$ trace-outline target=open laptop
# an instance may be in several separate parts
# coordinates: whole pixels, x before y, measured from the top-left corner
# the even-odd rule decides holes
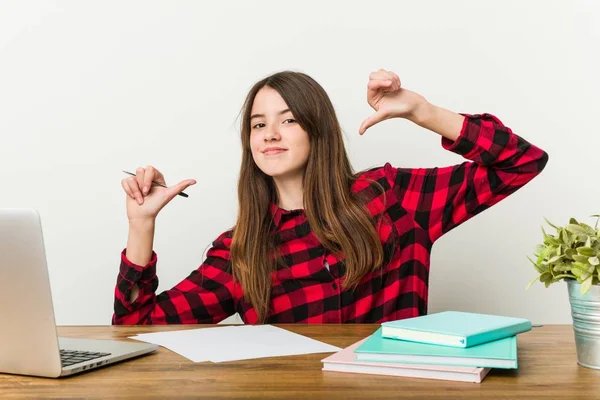
[[[40,218],[38,212],[33,209],[0,209],[0,373],[4,373],[48,377],[63,377],[102,366],[156,351],[159,346],[152,344],[109,340],[69,338],[58,337],[57,333]],[[91,280],[82,284],[92,284]]]

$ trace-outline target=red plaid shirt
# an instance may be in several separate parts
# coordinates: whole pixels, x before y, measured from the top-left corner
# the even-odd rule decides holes
[[[356,192],[370,189],[365,177],[377,180],[386,189],[387,205],[384,209],[381,195],[375,191],[367,207],[372,215],[386,214],[378,231],[384,247],[385,263],[382,270],[365,275],[355,290],[341,290],[345,269],[344,261],[325,250],[310,228],[303,210],[283,210],[272,204],[270,209],[276,228],[275,234],[286,266],[272,273],[271,311],[267,323],[373,323],[418,316],[427,313],[429,267],[432,244],[445,233],[515,192],[541,172],[548,161],[547,153],[515,134],[491,114],[471,115],[463,113],[466,117],[459,138],[454,142],[442,136],[441,145],[471,161],[443,168],[396,168],[389,164],[364,172],[351,188]],[[153,253],[151,262],[143,267],[130,263],[122,250],[120,269],[116,283],[113,324],[216,323],[237,312],[247,324],[257,323],[255,310],[243,297],[241,285],[233,280],[229,252],[232,234],[230,229],[214,241],[203,263],[186,278],[173,288],[156,295],[158,280],[156,273],[157,255]],[[140,293],[134,302],[129,301],[132,287],[137,284]]]

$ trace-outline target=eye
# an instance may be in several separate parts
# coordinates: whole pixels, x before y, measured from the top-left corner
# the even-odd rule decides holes
[[[264,123],[258,123],[253,126],[252,125],[252,129],[256,129],[264,127]]]
[[[283,122],[286,123],[294,123],[297,121],[293,119],[287,119]],[[289,121],[291,122],[288,122]]]

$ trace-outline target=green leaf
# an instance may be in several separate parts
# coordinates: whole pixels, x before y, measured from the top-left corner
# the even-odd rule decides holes
[[[569,264],[561,262],[562,263],[558,263],[552,268],[555,272],[559,272],[570,271],[572,268],[573,267]]]
[[[532,264],[533,264],[535,268],[540,274],[546,271],[547,268],[543,265],[541,263],[539,264],[535,263],[528,255],[527,258]]]
[[[552,235],[549,234],[545,232],[544,228],[542,226],[542,231],[544,239],[544,242],[547,244],[553,245],[555,246],[560,244],[556,238]]]
[[[551,258],[548,261],[549,264],[554,263],[558,261],[564,257],[565,256],[555,256]],[[587,259],[586,260],[587,262]]]
[[[552,274],[548,272],[545,272],[541,274],[539,278],[540,282],[546,283],[550,283],[552,280]]]
[[[596,214],[597,215],[591,215],[591,217],[595,217],[597,218],[596,221],[594,229],[597,230],[598,228],[598,223],[600,220],[600,215]]]
[[[579,254],[582,255],[590,257],[596,255],[596,250],[591,247],[585,246],[581,246],[576,249]]]
[[[574,267],[583,271],[587,270],[587,269],[589,265],[587,264],[587,260],[586,258],[586,262],[582,262],[578,261],[573,262],[573,265]]]
[[[588,258],[588,262],[593,266],[598,266],[600,263],[600,259],[596,256]]]
[[[589,256],[581,255],[577,254],[572,256],[573,260],[576,261],[581,262],[587,264],[589,259]]]
[[[582,222],[579,224],[588,234],[593,233],[594,229],[589,225],[585,223]]]
[[[554,228],[558,231],[560,228],[551,223],[548,219],[544,217],[544,219],[548,224],[549,225]]]
[[[538,254],[544,251],[546,247],[542,244],[537,244],[535,247],[535,253]]]
[[[538,280],[539,280],[539,276],[537,276],[533,279],[526,285],[525,290],[528,290],[533,284],[534,283]]]
[[[561,240],[561,241],[565,243],[565,245],[569,245],[570,241],[570,236],[567,231],[568,230],[562,229],[561,228],[559,236]]]
[[[567,224],[566,227],[569,231],[578,235],[583,235],[587,236],[587,233],[585,229],[579,225],[571,223],[572,224]]]
[[[584,295],[590,290],[592,284],[593,278],[591,275],[589,278],[585,279],[581,285],[581,294]]]
[[[582,271],[580,276],[579,277],[580,280],[583,281],[589,278],[591,275],[590,273],[586,271]]]
[[[557,281],[560,279],[565,278],[575,279],[575,276],[574,276],[570,274],[562,274],[554,276],[554,280]]]

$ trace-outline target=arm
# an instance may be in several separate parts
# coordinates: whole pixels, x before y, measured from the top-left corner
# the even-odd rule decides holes
[[[155,228],[155,219],[148,219],[146,220],[130,220],[129,225],[129,231],[125,257],[133,264],[140,265],[145,265],[150,262],[152,253]]]
[[[463,128],[465,120],[465,116],[431,104],[427,102],[422,102],[407,119],[424,128],[436,133],[453,142],[457,140]]]
[[[173,288],[156,295],[158,280],[156,273],[157,256],[153,251],[148,263],[143,266],[134,263],[125,255],[130,253],[125,250],[121,253],[120,271],[115,289],[114,312],[112,319],[114,325],[189,323],[216,323],[235,313],[235,301],[233,295],[233,279],[229,265],[229,248],[231,241],[231,231],[227,231],[215,240],[201,266]],[[137,296],[131,294],[137,286]]]
[[[548,162],[548,154],[514,133],[491,114],[473,115],[461,115],[445,111],[438,115],[434,108],[426,114],[431,118],[418,119],[419,125],[438,132],[442,137],[441,142],[443,147],[472,161],[441,168],[396,168],[386,165],[385,172],[401,204],[429,234],[430,240],[434,242],[445,233],[502,200],[522,187],[540,173]],[[464,121],[459,129],[455,130],[458,119],[457,115]]]
[[[471,161],[443,168],[423,168],[419,169],[395,168],[386,163],[384,171],[402,206],[428,233],[432,242],[450,230],[505,198],[530,181],[544,169],[548,159],[548,154],[515,134],[498,119],[490,114],[476,115],[459,114],[430,104],[423,96],[401,87],[400,79],[396,74],[382,70],[371,74],[368,86],[368,102],[376,112],[364,121],[358,133],[362,134],[371,126],[389,118],[404,118],[440,135],[443,147]]]

